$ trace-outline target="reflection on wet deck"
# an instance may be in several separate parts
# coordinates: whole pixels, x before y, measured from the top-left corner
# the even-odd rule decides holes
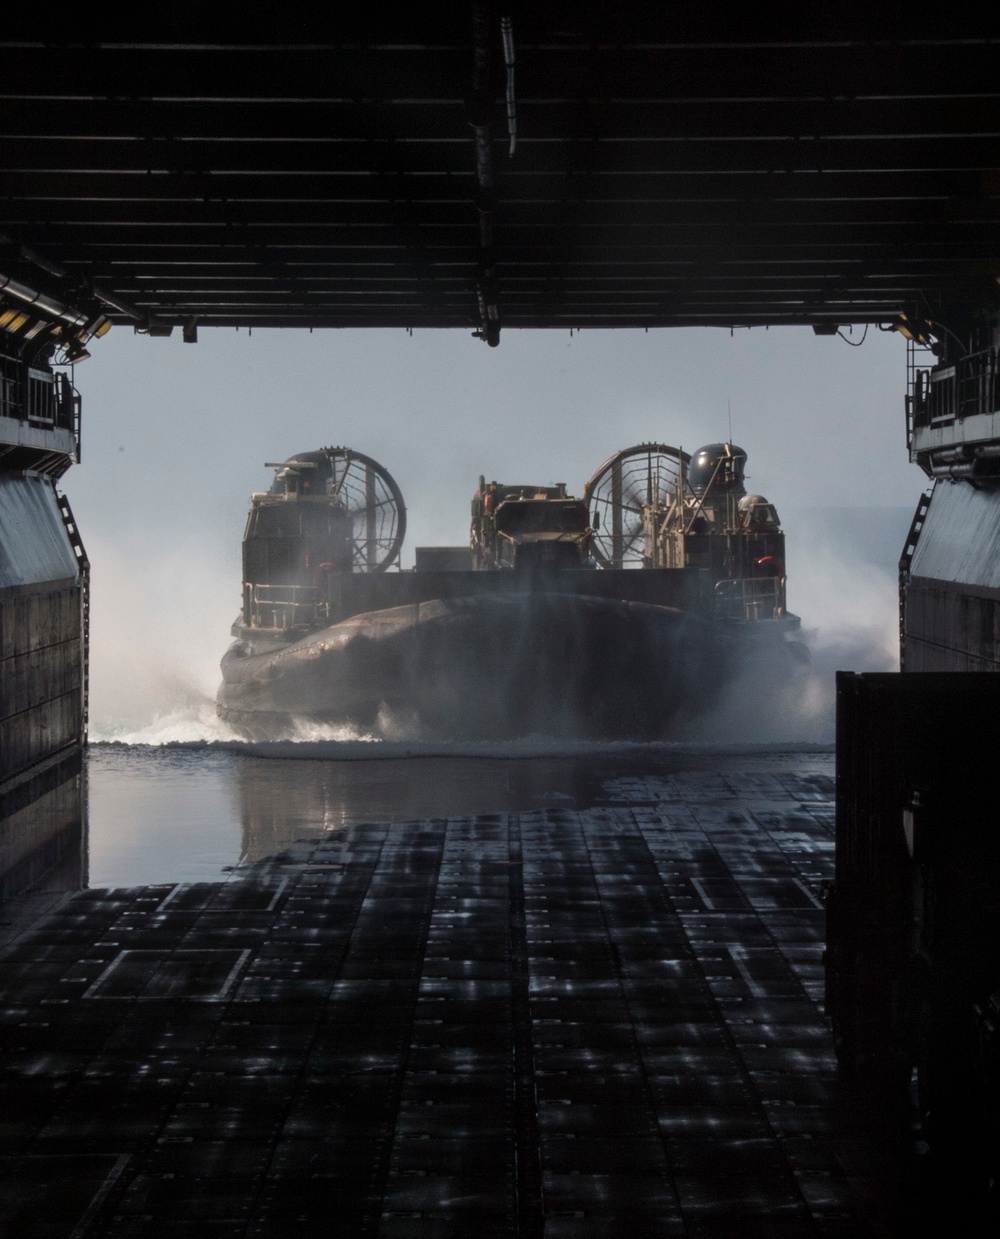
[[[90,886],[213,880],[237,864],[256,861],[295,841],[364,822],[394,822],[501,812],[521,812],[559,804],[584,808],[606,797],[605,786],[611,779],[626,780],[647,770],[709,772],[730,758],[716,752],[665,745],[596,747],[568,745],[523,756],[520,745],[500,746],[465,755],[430,750],[422,755],[331,760],[308,757],[331,746],[312,745],[205,747],[138,747],[103,744],[91,747],[88,765]],[[780,756],[759,753],[751,760],[789,763],[804,773],[816,767],[829,770],[830,756],[805,752]],[[264,757],[252,751],[256,748],[298,752],[296,758]],[[392,745],[354,745],[355,751],[371,748],[385,753]]]
[[[490,811],[331,821],[338,776],[326,771],[310,782],[303,762],[269,780],[239,776],[245,835],[280,845],[229,880],[93,890],[75,896],[6,951],[0,1024],[7,1085],[0,1123],[3,1219],[17,1236],[433,1236],[876,1236],[896,1233],[900,1162],[892,1135],[841,1094],[822,1005],[820,884],[833,870],[832,757],[725,758],[652,772],[635,762],[590,771],[567,799]],[[310,786],[285,822],[279,808],[288,787]]]
[[[599,793],[600,778],[591,760],[546,758],[491,760],[476,758],[422,757],[390,761],[379,760],[346,762],[245,760],[241,765],[238,777],[242,831],[242,862],[259,860],[297,839],[367,821],[400,821],[454,817],[471,813],[520,812],[547,803],[587,804]]]

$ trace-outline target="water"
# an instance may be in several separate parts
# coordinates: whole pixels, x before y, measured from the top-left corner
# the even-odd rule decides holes
[[[331,741],[291,744],[91,745],[88,759],[89,887],[220,881],[239,867],[277,852],[296,839],[313,837],[363,822],[402,822],[462,815],[519,812],[561,805],[584,808],[616,798],[615,788],[635,773],[654,771],[665,776],[682,769],[762,768],[831,771],[830,750],[803,745],[786,748],[637,744],[593,745],[531,741],[505,745],[436,746]]]

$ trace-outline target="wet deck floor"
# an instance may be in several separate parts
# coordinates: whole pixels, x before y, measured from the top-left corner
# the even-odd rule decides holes
[[[65,901],[5,949],[0,967],[0,1041],[5,1080],[0,1123],[0,1234],[20,1239],[193,1236],[539,1236],[552,1239],[660,1236],[894,1236],[902,1162],[892,1134],[841,1092],[823,1007],[821,882],[833,874],[832,756],[719,760],[713,769],[631,772],[604,781],[593,804],[346,826],[291,845],[222,881],[86,891]]]

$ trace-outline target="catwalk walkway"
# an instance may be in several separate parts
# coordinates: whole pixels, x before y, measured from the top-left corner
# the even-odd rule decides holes
[[[354,825],[294,845],[217,883],[84,891],[7,945],[0,966],[0,1046],[4,1078],[0,1117],[0,1235],[29,1239],[338,1236],[414,1237],[545,1236],[549,1239],[757,1236],[894,1236],[901,1164],[891,1135],[840,1092],[823,1008],[821,884],[833,871],[832,756],[732,758],[701,769],[623,774],[605,781],[589,807],[556,804],[526,812]]]

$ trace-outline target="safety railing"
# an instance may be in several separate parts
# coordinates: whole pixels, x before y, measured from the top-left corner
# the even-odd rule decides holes
[[[57,373],[28,366],[9,353],[0,353],[0,416],[28,422],[36,426],[48,429],[57,428],[79,433],[80,398],[67,373]]]
[[[283,585],[271,585],[246,582],[244,586],[244,615],[248,627],[286,630],[310,627],[325,615],[327,604],[321,597],[319,590],[313,586]]]
[[[74,429],[77,420],[75,406],[78,398],[67,375],[63,373],[56,374],[28,367],[26,373],[26,384],[24,406],[24,416],[33,424],[50,428]]]
[[[758,622],[779,619],[785,612],[785,578],[739,578],[720,581],[716,584],[714,594],[714,616],[719,619],[744,622]]]
[[[962,358],[953,365],[934,370],[918,368],[913,371],[909,401],[914,429],[946,424],[960,418],[997,412],[1000,407],[1000,369],[996,349],[987,349]]]

